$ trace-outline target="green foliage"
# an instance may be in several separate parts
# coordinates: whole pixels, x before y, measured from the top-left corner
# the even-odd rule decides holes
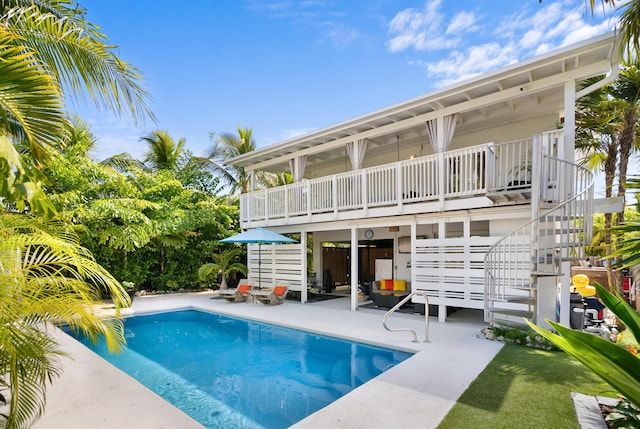
[[[46,386],[62,373],[59,357],[64,354],[56,342],[43,326],[67,324],[73,329],[82,331],[94,339],[103,334],[111,351],[119,351],[125,342],[122,324],[118,319],[105,320],[96,315],[91,306],[100,303],[101,295],[106,292],[111,295],[117,310],[130,304],[128,297],[120,285],[103,267],[99,265],[64,224],[41,223],[38,219],[23,215],[15,216],[4,215],[0,219],[0,386],[7,386],[10,390],[10,412],[6,421],[6,428],[25,428],[31,425],[43,412]]]
[[[623,266],[631,266],[640,263],[640,219],[638,214],[640,211],[640,199],[637,198],[638,194],[636,192],[636,208],[635,212],[624,225],[614,228],[615,232],[624,235],[620,248],[610,256],[621,257],[619,264]],[[640,189],[640,179],[635,178],[630,180],[627,187],[635,189]]]
[[[44,177],[36,170],[48,160],[48,148],[58,146],[60,140],[67,136],[68,121],[65,117],[65,100],[91,99],[98,105],[120,113],[128,109],[135,119],[154,116],[146,106],[148,95],[140,84],[141,77],[133,66],[119,59],[112,45],[107,42],[107,37],[86,19],[86,11],[73,1],[57,0],[42,2],[29,2],[10,0],[1,3],[2,25],[0,29],[0,115],[3,119],[0,128],[0,197],[10,204],[9,210],[54,216],[53,206],[41,189]]]
[[[205,262],[204,258],[218,249],[217,240],[237,232],[238,206],[229,204],[222,198],[184,185],[178,178],[180,171],[163,170],[151,171],[141,169],[134,163],[127,164],[125,171],[119,171],[108,165],[92,161],[84,151],[72,151],[70,145],[64,144],[64,151],[53,151],[45,172],[52,180],[47,189],[59,212],[59,218],[72,224],[85,246],[91,250],[97,259],[119,280],[133,282],[143,288],[153,290],[172,290],[198,287],[197,269]],[[203,163],[184,161],[193,168]],[[192,170],[191,176],[199,176]]]
[[[175,171],[178,165],[178,161],[184,150],[185,141],[184,138],[180,138],[177,143],[173,139],[166,130],[157,130],[146,136],[142,137],[140,141],[147,143],[148,149],[145,155],[144,163],[149,166],[152,170],[168,170]]]
[[[528,322],[533,329],[566,352],[574,357],[617,390],[632,403],[637,406],[640,404],[640,358],[634,352],[595,335],[573,330],[557,323],[546,321],[560,334],[557,335],[543,329],[530,322]],[[633,334],[636,338],[640,338],[640,315],[618,295],[613,295],[600,285],[596,283],[597,293],[604,303]]]
[[[249,153],[255,150],[257,146],[252,134],[252,128],[246,128],[238,127],[238,136],[228,133],[223,133],[220,137],[210,132],[210,137],[213,143],[213,148],[208,157],[212,170],[221,177],[223,184],[230,187],[230,194],[241,193],[247,193],[249,189],[250,175],[241,167],[235,167],[227,164],[227,161],[238,156]]]
[[[619,401],[607,416],[605,420],[608,422],[608,427],[613,428],[640,429],[640,409],[624,399]]]
[[[601,213],[597,213],[593,215],[593,232],[591,245],[587,247],[586,252],[587,256],[602,256],[607,255],[606,244],[606,236],[607,230],[605,224],[605,215]],[[638,208],[630,207],[625,207],[625,226],[617,227],[610,231],[616,234],[621,234],[624,240],[632,240],[640,234],[640,214]]]
[[[242,249],[236,248],[220,250],[220,254],[213,254],[212,257],[214,262],[202,265],[198,270],[198,277],[201,281],[205,281],[208,277],[213,276],[214,280],[221,278],[220,287],[221,289],[225,289],[227,285],[226,277],[234,272],[240,272],[246,276],[248,273],[248,267],[237,260],[244,253]]]
[[[507,343],[516,344],[524,346],[549,350],[555,349],[552,343],[539,335],[530,328],[523,329],[512,327],[497,325],[493,325],[483,329],[484,335],[489,339],[493,339]]]

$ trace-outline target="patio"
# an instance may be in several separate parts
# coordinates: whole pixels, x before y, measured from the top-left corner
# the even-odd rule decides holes
[[[290,300],[279,306],[240,303],[231,304],[223,300],[211,299],[215,292],[136,297],[130,314],[164,311],[189,307],[281,325],[416,352],[414,356],[296,424],[295,428],[339,427],[346,428],[398,427],[435,428],[463,392],[501,348],[503,344],[476,337],[484,325],[482,313],[476,310],[463,310],[453,313],[444,325],[430,318],[430,343],[412,343],[410,334],[403,332],[387,332],[382,325],[383,311],[364,309],[349,312],[349,298],[341,298],[309,304],[301,304]],[[36,429],[78,429],[90,426],[94,429],[135,426],[140,429],[166,427],[197,428],[201,426],[121,371],[115,368],[66,335],[58,332],[57,337],[74,360],[64,359],[65,373],[48,391],[45,415],[32,427]],[[424,338],[424,317],[416,315],[396,314],[389,319],[390,327],[412,327],[420,338]]]

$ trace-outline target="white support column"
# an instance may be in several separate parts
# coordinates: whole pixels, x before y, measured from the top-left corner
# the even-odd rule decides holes
[[[276,262],[275,264],[276,256],[276,250],[277,244],[272,244],[270,245],[271,249],[270,255],[271,273],[271,287],[275,287],[276,286],[278,282],[276,270]]]
[[[447,306],[442,304],[438,305],[438,320],[441,324],[446,322]],[[441,219],[438,223],[439,229],[439,239],[447,238],[446,231],[446,221]],[[446,267],[443,266],[443,263],[441,259],[439,270],[440,272],[439,280],[438,278],[440,284],[443,284],[445,280],[444,275],[447,271]],[[442,256],[443,252],[442,247],[440,247],[439,252]]]
[[[300,234],[300,239],[301,249],[300,254],[302,265],[302,273],[301,296],[301,303],[307,303],[307,291],[308,277],[307,254],[306,250],[307,248],[307,232],[303,229]]]
[[[564,127],[564,142],[563,147],[564,151],[563,156],[566,161],[575,162],[575,128],[576,124],[575,115],[576,94],[575,89],[575,81],[567,81],[564,87],[564,112],[565,116]],[[571,265],[569,261],[565,261],[561,263],[561,271],[564,275],[560,279],[560,318],[559,322],[565,326],[570,326],[570,305]],[[565,187],[562,194],[569,198],[573,197],[575,187],[574,185],[575,177],[569,176],[564,178],[563,182]],[[569,175],[570,169],[566,169]],[[561,243],[566,246],[569,243]]]
[[[575,85],[575,81],[565,82],[564,91],[564,113],[565,117],[564,122],[564,132],[563,159],[570,162],[575,162],[575,128],[576,124],[575,117],[575,104],[576,100]]]
[[[358,286],[359,282],[358,275],[358,230],[356,227],[352,227],[351,230],[351,311],[356,311],[358,306]]]
[[[412,292],[417,289],[415,264],[417,255],[416,250],[415,242],[417,238],[417,224],[415,220],[413,220],[410,225],[411,231],[411,276],[410,278],[412,286]]]

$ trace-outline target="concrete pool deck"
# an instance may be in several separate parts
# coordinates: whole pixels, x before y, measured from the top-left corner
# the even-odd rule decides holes
[[[229,303],[220,299],[213,299],[215,292],[146,296],[135,298],[132,308],[126,310],[126,314],[140,314],[186,308],[194,308],[276,324],[416,352],[412,357],[349,393],[333,403],[292,426],[297,429],[328,427],[337,428],[435,428],[465,390],[502,347],[501,343],[477,337],[484,324],[481,312],[477,310],[460,310],[450,315],[446,323],[439,323],[435,317],[430,317],[430,342],[413,343],[409,332],[388,332],[382,325],[383,311],[370,309],[349,310],[349,299],[343,298],[304,304],[289,301],[275,307],[256,303]],[[55,332],[56,337],[72,358],[63,358],[64,374],[47,389],[47,403],[44,415],[32,428],[37,429],[81,429],[134,428],[139,429],[202,428],[202,426],[124,373],[111,365],[66,334]],[[417,331],[419,341],[424,340],[425,328],[424,316],[396,313],[388,319],[391,328],[409,327]]]

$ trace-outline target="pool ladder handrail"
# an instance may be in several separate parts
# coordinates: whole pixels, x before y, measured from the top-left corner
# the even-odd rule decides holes
[[[387,320],[390,315],[395,312],[403,305],[415,295],[420,295],[424,297],[425,301],[425,338],[424,342],[430,342],[429,337],[429,305],[427,293],[424,291],[415,291],[408,295],[392,308],[386,312],[383,318],[383,325],[386,330],[394,332],[397,331],[408,331],[412,333],[413,338],[412,342],[418,342],[417,335],[413,329],[409,328],[389,328],[387,325]]]

